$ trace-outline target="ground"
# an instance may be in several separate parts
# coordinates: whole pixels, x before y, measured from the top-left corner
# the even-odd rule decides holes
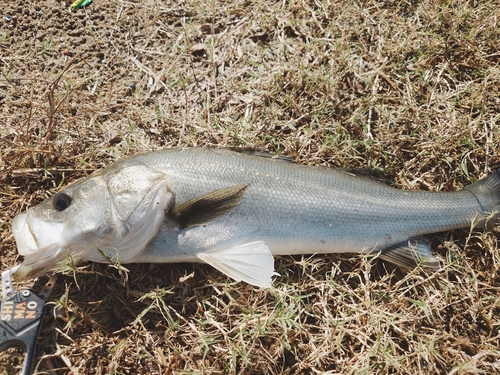
[[[315,1],[95,0],[85,8],[70,12],[70,2],[51,0],[24,2],[3,0],[0,24],[0,114],[1,270],[19,263],[10,223],[16,214],[52,195],[58,188],[124,156],[161,148],[181,146],[245,147],[263,149],[311,165],[373,168],[385,174],[397,188],[442,191],[456,190],[500,168],[500,4],[496,1]],[[438,272],[407,271],[377,259],[349,255],[277,257],[273,288],[261,289],[233,281],[206,265],[128,265],[129,273],[113,266],[86,264],[58,278],[38,344],[35,374],[490,374],[500,372],[500,261],[497,231],[479,232],[465,229],[429,237],[444,267]],[[19,369],[19,359],[13,351],[0,357],[1,374],[15,374]]]

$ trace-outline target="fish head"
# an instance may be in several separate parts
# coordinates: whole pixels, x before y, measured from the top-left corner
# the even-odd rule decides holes
[[[141,163],[116,163],[66,187],[42,203],[13,218],[13,231],[19,254],[25,257],[23,263],[13,269],[13,277],[19,280],[41,276],[59,267],[69,258],[73,261],[88,261],[105,262],[111,259],[122,262],[126,262],[140,252],[157,233],[165,217],[165,211],[174,202],[174,197],[168,188],[165,175],[159,171]]]

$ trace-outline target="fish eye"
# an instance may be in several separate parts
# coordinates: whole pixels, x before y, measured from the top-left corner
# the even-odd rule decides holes
[[[62,211],[69,207],[72,201],[72,199],[67,193],[63,192],[59,192],[54,196],[53,201],[53,205],[58,211]]]

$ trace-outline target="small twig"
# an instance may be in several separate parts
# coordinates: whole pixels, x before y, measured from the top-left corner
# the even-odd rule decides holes
[[[10,172],[13,177],[16,177],[28,175],[37,175],[43,173],[54,174],[58,174],[67,172],[82,171],[93,171],[93,169],[87,169],[81,170],[83,169],[69,168],[18,168],[20,169],[15,169]]]
[[[64,74],[69,71],[72,66],[76,65],[77,61],[81,56],[83,54],[78,54],[70,60],[61,73],[55,79],[50,86],[48,95],[49,107],[47,112],[48,122],[46,133],[44,141],[46,145],[52,132],[54,124],[54,116],[59,110],[61,106],[66,100],[71,93],[67,93],[56,105],[54,95],[55,90]],[[99,53],[95,53],[85,57],[77,62],[83,62],[92,56],[95,56]]]

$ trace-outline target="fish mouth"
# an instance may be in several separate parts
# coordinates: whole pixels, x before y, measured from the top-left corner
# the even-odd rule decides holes
[[[19,254],[25,257],[21,265],[14,267],[13,272],[14,279],[21,280],[37,277],[42,275],[57,267],[58,263],[61,259],[61,251],[64,247],[61,240],[62,232],[64,228],[64,223],[51,221],[49,222],[36,218],[28,212],[17,215],[13,220],[12,225],[13,232]]]

